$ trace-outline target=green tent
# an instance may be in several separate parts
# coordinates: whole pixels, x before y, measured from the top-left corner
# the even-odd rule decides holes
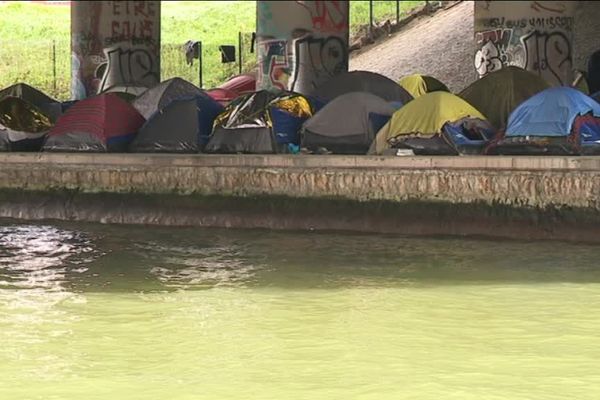
[[[542,78],[535,74],[518,67],[510,66],[491,73],[473,83],[461,92],[459,96],[485,115],[489,122],[498,129],[504,129],[507,125],[508,117],[515,108],[534,95],[550,87],[550,85]]]

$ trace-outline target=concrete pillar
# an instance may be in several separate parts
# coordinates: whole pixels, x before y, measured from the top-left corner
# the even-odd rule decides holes
[[[71,94],[73,99],[82,99],[115,86],[126,85],[148,87],[160,82],[160,1],[72,1],[71,6],[71,33],[72,71]]]
[[[515,65],[536,73],[554,85],[570,85],[574,80],[573,51],[573,36],[577,1],[476,1],[474,13],[476,52],[474,62],[479,77],[506,66]]]
[[[258,70],[257,89],[284,89],[306,94],[336,75],[348,71],[349,11],[349,1],[268,1],[258,0],[257,5],[257,40]]]

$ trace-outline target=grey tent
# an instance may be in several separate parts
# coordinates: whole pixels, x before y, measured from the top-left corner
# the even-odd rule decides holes
[[[350,92],[368,92],[390,102],[398,101],[405,104],[414,98],[398,84],[385,76],[376,73],[365,71],[351,71],[335,76],[308,95],[326,101],[330,101],[337,97]]]
[[[211,133],[214,120],[223,110],[222,106],[214,100],[201,96],[173,101],[163,109],[153,114],[142,127],[129,147],[131,152],[163,152],[194,153],[199,151]]]
[[[186,80],[179,78],[172,78],[161,83],[145,91],[136,99],[131,103],[144,118],[148,119],[156,112],[165,108],[170,103],[175,100],[203,96],[209,97],[205,92]]]
[[[61,103],[35,88],[24,83],[18,83],[0,90],[0,100],[1,100],[7,97],[17,97],[33,105],[48,117],[53,124],[62,113],[62,107]]]
[[[394,106],[381,98],[372,94],[363,92],[351,92],[338,97],[325,106],[303,125],[302,132],[302,146],[312,150],[322,146],[334,153],[357,154],[366,154],[376,134],[388,121],[396,110]]]

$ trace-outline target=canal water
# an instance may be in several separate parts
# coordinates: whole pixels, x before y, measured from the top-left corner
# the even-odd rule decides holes
[[[581,244],[337,234],[64,224],[27,224],[5,221],[0,224],[0,400],[46,399],[406,399],[429,400],[599,399],[600,390],[600,247]]]

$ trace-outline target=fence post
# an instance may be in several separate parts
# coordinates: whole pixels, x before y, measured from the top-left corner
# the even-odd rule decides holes
[[[239,66],[239,74],[243,73],[242,72],[242,33],[240,30],[238,33],[238,40]]]
[[[400,0],[396,0],[396,22],[397,26],[399,24],[400,16]]]
[[[373,24],[373,0],[369,0],[369,32],[370,36],[372,36]]]
[[[199,69],[199,88],[202,89],[203,87],[203,66],[202,47],[202,41],[198,41],[198,49]]]
[[[56,42],[57,41],[53,40],[52,50],[53,70],[53,95],[57,97],[57,87],[56,60]]]

